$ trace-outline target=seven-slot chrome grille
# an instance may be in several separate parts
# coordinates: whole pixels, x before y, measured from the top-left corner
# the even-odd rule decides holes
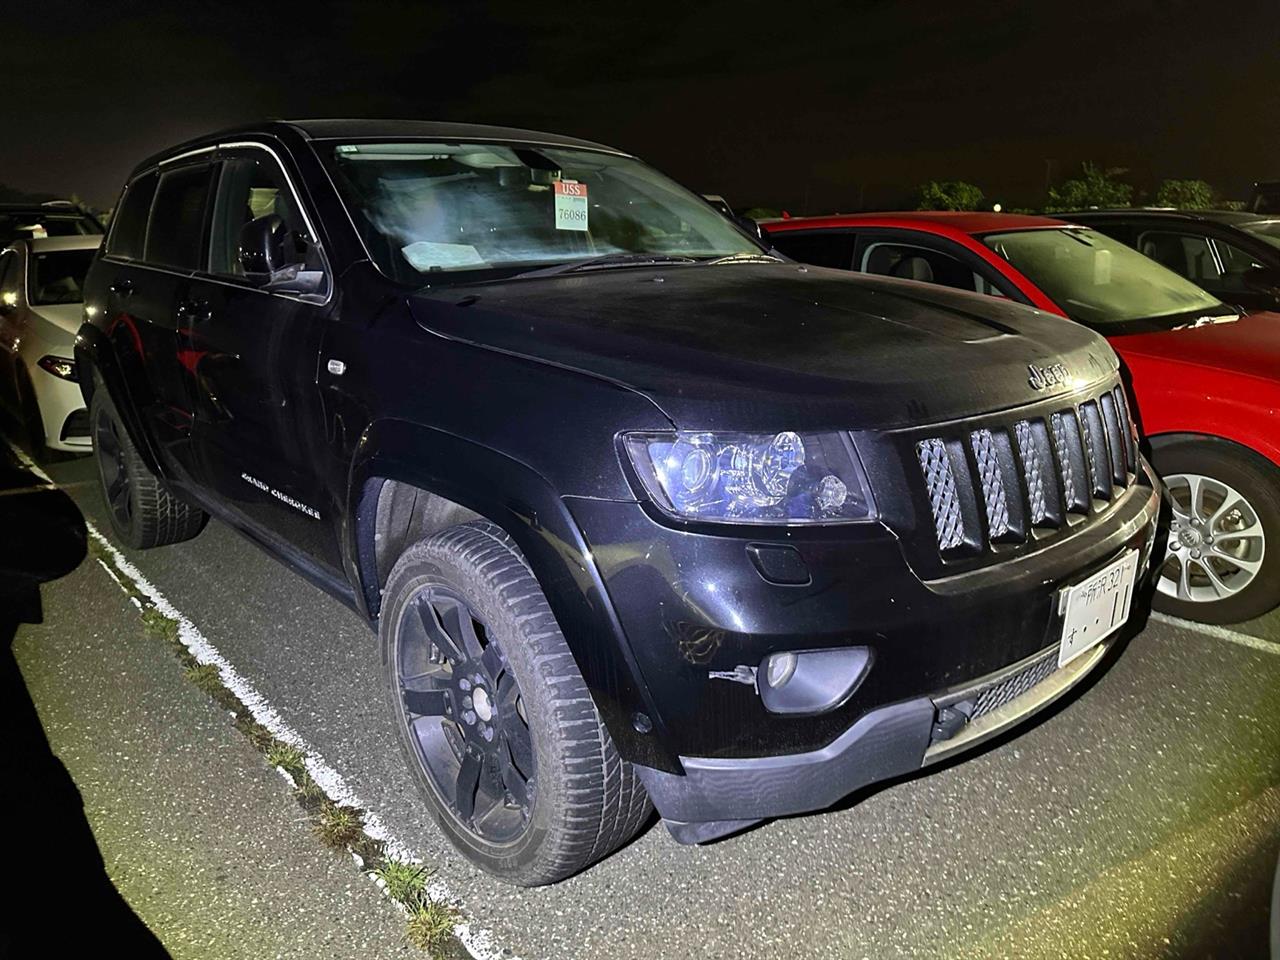
[[[1072,515],[1085,516],[1103,507],[1132,482],[1137,469],[1137,454],[1127,401],[1122,386],[1116,385],[1072,400],[1069,404],[1049,413],[969,430],[962,424],[916,443],[915,449],[930,504],[938,546],[944,556],[979,550],[990,544],[1016,544],[1070,524]]]

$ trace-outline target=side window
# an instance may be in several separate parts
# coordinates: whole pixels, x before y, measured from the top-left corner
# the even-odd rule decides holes
[[[1146,231],[1139,236],[1137,247],[1142,254],[1171,270],[1197,283],[1217,281],[1222,272],[1207,237],[1193,234],[1158,231]]]
[[[167,171],[160,175],[146,233],[144,259],[149,262],[184,270],[194,270],[200,268],[204,236],[204,224],[209,188],[210,166],[196,165]]]
[[[1220,238],[1213,238],[1213,243],[1222,271],[1220,287],[1231,292],[1250,292],[1250,286],[1244,280],[1245,275],[1252,270],[1265,267],[1262,263],[1250,253]]]
[[[109,255],[130,259],[141,259],[143,255],[147,221],[159,176],[153,172],[139,177],[127,186],[114,214],[106,250]]]
[[[973,292],[1000,292],[968,266],[949,254],[923,247],[889,242],[877,242],[869,245],[863,253],[858,267],[861,272],[932,283]]]
[[[303,218],[297,208],[282,172],[270,155],[254,151],[254,154],[234,157],[224,161],[215,202],[209,268],[212,273],[243,277],[245,273],[238,256],[242,228],[250,222],[272,214],[282,219],[286,235],[286,255],[291,259],[296,255],[298,264],[307,261],[311,245]]]
[[[769,233],[769,239],[776,248],[788,256],[800,262],[820,266],[851,269],[856,236],[851,232],[826,231],[818,232],[780,231]]]
[[[995,282],[988,278],[975,272],[973,275],[975,287],[978,292],[990,296],[1007,299],[1009,295]]]

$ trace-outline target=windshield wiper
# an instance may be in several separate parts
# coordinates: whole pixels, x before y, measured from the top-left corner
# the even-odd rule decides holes
[[[1234,313],[1223,315],[1203,315],[1196,318],[1192,321],[1174,326],[1173,330],[1193,329],[1205,326],[1237,321],[1240,315]]]
[[[681,255],[624,253],[612,253],[518,273],[509,279],[516,279],[554,276],[587,270],[632,266],[658,265],[676,263],[699,263],[695,258]]]
[[[699,261],[707,265],[718,265],[732,263],[779,263],[784,262],[780,257],[761,252],[743,252]]]

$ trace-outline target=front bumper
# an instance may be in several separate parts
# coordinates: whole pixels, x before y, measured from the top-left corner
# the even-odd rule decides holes
[[[1056,607],[1058,590],[1095,572],[1127,550],[1137,549],[1146,561],[1138,576],[1147,580],[1160,500],[1157,486],[1144,469],[1143,481],[1130,487],[1106,516],[1066,540],[1015,560],[931,582],[915,577],[895,540],[878,539],[870,530],[856,543],[817,535],[810,541],[792,540],[812,574],[809,584],[790,586],[767,585],[745,559],[743,540],[658,529],[660,524],[634,507],[620,544],[601,544],[606,518],[616,531],[622,505],[596,502],[574,506],[588,540],[659,713],[653,728],[678,755],[683,773],[636,766],[653,802],[677,839],[694,843],[729,833],[759,819],[822,809],[863,786],[914,771],[1006,730],[1065,694],[1101,664],[1115,637],[1057,669],[1061,620]],[[758,664],[771,652],[857,645],[872,649],[875,663],[849,699],[819,716],[787,717],[766,711],[755,685],[725,681],[739,666]],[[1004,684],[1022,684],[991,710],[941,739],[935,728],[942,710],[956,699]]]
[[[30,374],[45,438],[46,444],[52,450],[83,453],[91,451],[92,446],[84,400],[78,382],[61,379],[36,365]]]
[[[704,842],[741,829],[763,819],[824,809],[860,788],[909,773],[972,748],[1037,713],[1070,691],[1102,662],[1115,641],[1109,638],[990,712],[966,724],[957,735],[938,740],[934,722],[949,696],[924,697],[871,710],[828,746],[806,753],[732,760],[683,757],[684,777],[638,766],[650,796],[673,836],[682,843]],[[1022,663],[966,686],[975,693],[997,689],[1047,661],[1056,664],[1056,645]]]

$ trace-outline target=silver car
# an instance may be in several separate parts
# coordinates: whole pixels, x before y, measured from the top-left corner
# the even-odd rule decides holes
[[[17,241],[0,254],[0,404],[21,426],[36,454],[49,450],[88,453],[91,448],[87,413],[78,384],[72,344],[83,318],[82,283],[101,237],[96,235],[32,238]]]

